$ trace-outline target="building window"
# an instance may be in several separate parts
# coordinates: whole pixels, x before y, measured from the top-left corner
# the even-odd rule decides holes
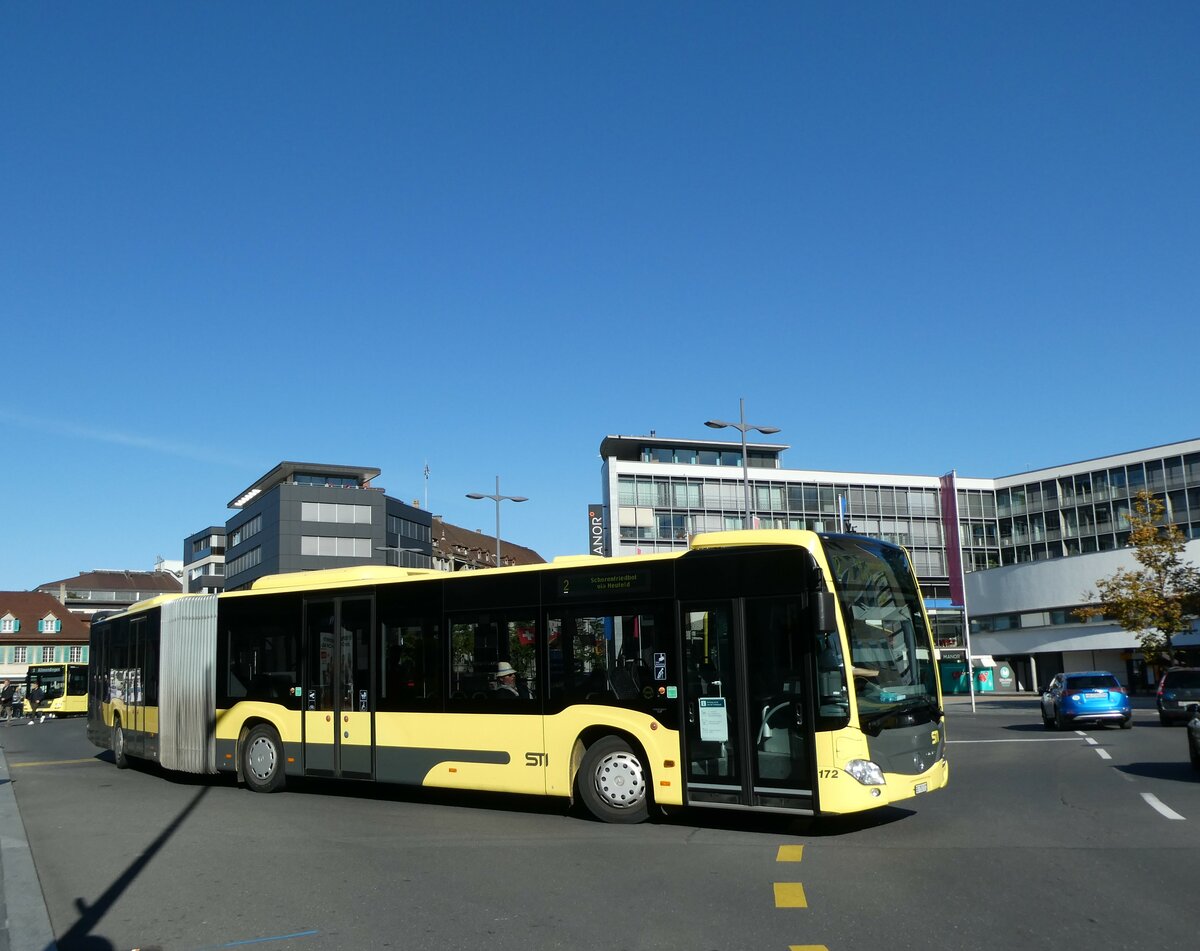
[[[27,648],[23,646],[14,647],[14,663],[27,663]]]
[[[342,488],[358,488],[359,484],[357,480],[351,477],[343,477],[310,473],[298,473],[293,474],[292,483],[300,485],[311,485]]]
[[[53,662],[55,658],[54,656],[55,650],[53,646],[43,646],[41,649],[41,660],[45,663]]]
[[[301,554],[306,556],[371,558],[371,539],[365,538],[348,538],[329,536],[301,536]]]
[[[229,536],[230,547],[235,546],[259,533],[262,528],[262,517],[261,514],[250,519],[233,529]]]
[[[19,622],[12,614],[8,614],[0,620],[0,633],[15,633],[19,632]]]
[[[47,634],[52,633],[57,633],[61,631],[61,620],[56,619],[53,615],[48,615],[38,622],[38,632]]]
[[[312,522],[352,524],[372,524],[372,510],[370,505],[318,502],[305,502],[301,503],[301,517],[303,521]]]
[[[82,662],[82,646],[74,645],[69,648],[69,662],[74,663],[78,663]]]
[[[227,575],[231,577],[237,574],[261,564],[262,558],[261,547],[256,547],[250,551],[226,564],[226,569]]]
[[[399,516],[387,515],[386,528],[387,532],[403,537],[426,542],[431,541],[431,531],[430,527]]]

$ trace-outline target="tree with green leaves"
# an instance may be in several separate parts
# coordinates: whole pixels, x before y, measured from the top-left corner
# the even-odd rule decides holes
[[[1143,489],[1135,497],[1129,541],[1139,568],[1132,570],[1119,569],[1111,576],[1096,582],[1097,591],[1085,595],[1090,603],[1074,612],[1082,620],[1102,615],[1118,622],[1123,628],[1137,633],[1141,649],[1147,661],[1158,666],[1168,666],[1175,662],[1173,638],[1191,629],[1191,617],[1200,611],[1200,569],[1184,561],[1185,538],[1175,524],[1163,524],[1164,503]]]

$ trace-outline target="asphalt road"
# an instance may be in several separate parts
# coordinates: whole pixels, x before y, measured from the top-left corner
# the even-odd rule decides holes
[[[557,802],[488,796],[454,796],[387,788],[311,784],[276,795],[254,795],[227,780],[178,776],[151,767],[121,771],[85,740],[79,720],[0,728],[0,735],[53,927],[62,951],[157,948],[184,951],[236,947],[309,951],[346,948],[449,949],[657,949],[786,951],[797,948],[860,949],[1187,948],[1200,946],[1200,904],[1193,879],[1200,858],[1200,778],[1188,764],[1184,729],[1159,727],[1152,711],[1139,710],[1134,731],[1101,728],[1061,734],[1043,730],[1035,701],[985,701],[974,714],[960,701],[950,706],[951,788],[863,818],[821,823],[696,809],[636,827],[606,826],[567,813]]]

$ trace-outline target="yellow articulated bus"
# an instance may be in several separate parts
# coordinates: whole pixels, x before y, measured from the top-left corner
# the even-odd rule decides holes
[[[871,538],[762,529],[698,535],[687,552],[629,558],[582,556],[541,565],[451,574],[429,570],[368,566],[263,577],[246,591],[161,597],[92,623],[88,736],[124,766],[134,756],[193,773],[235,772],[251,791],[278,791],[291,778],[324,777],[561,797],[581,802],[597,819],[640,822],[651,807],[696,806],[816,815],[859,812],[945,787],[948,778],[939,681],[930,631],[915,577],[904,549]]]
[[[88,712],[88,665],[83,663],[31,663],[27,670],[24,689],[26,712],[30,712],[28,699],[36,686],[41,686],[44,697],[38,707],[38,714],[52,717],[83,716]]]

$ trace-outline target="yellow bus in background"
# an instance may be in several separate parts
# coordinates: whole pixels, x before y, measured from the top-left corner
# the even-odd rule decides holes
[[[24,688],[25,712],[30,713],[30,695],[35,686],[41,686],[43,697],[38,707],[38,714],[52,717],[81,716],[87,714],[88,690],[88,665],[83,663],[43,663],[31,663],[27,670]]]
[[[623,558],[574,557],[547,564],[451,574],[424,569],[366,566],[263,577],[248,590],[212,595],[163,596],[91,624],[89,739],[112,752],[119,767],[135,756],[195,774],[234,770],[252,791],[275,791],[294,778],[319,777],[560,797],[582,803],[597,819],[640,822],[652,807],[690,806],[817,815],[856,812],[894,803],[943,787],[948,780],[940,689],[931,634],[914,573],[904,549],[871,538],[763,529],[699,535],[686,552]]]

